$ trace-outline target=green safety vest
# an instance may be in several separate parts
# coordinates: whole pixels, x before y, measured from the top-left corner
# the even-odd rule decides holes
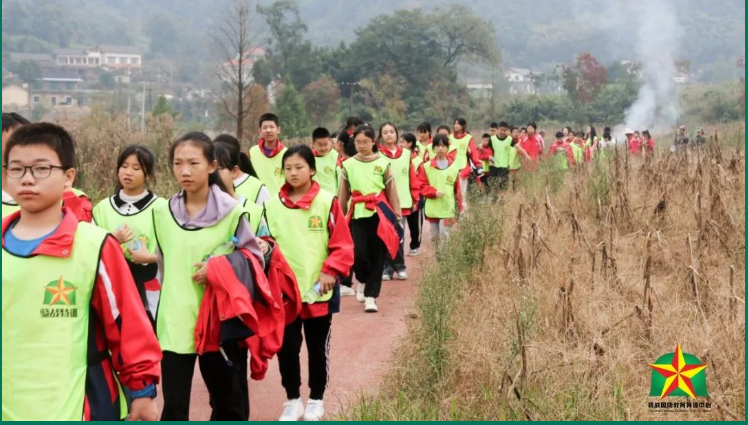
[[[339,182],[338,180],[337,163],[339,154],[333,149],[324,156],[315,157],[316,172],[312,179],[317,182],[321,188],[329,192],[334,195],[337,195]]]
[[[352,157],[342,163],[346,174],[350,192],[352,193],[357,191],[364,195],[376,195],[382,192],[385,188],[384,176],[387,169],[390,165],[389,160],[380,154],[378,158],[369,162],[365,162]],[[356,219],[372,217],[377,212],[366,209],[363,203],[355,204],[353,218]]]
[[[412,158],[411,162],[413,166],[417,173],[418,168],[422,163],[423,165],[423,158],[419,155]]]
[[[494,153],[493,157],[495,162],[494,166],[498,168],[510,168],[510,163],[511,151],[513,147],[511,145],[513,139],[509,135],[502,141],[497,136],[493,136],[491,139]],[[516,154],[516,147],[515,150],[515,156]]]
[[[521,169],[522,165],[520,157],[517,149],[515,145],[510,147],[509,156],[509,169],[512,170],[517,170]]]
[[[426,146],[419,140],[416,141],[416,146],[418,149],[418,151],[422,153],[425,152]]]
[[[260,181],[264,183],[271,195],[278,194],[285,181],[282,163],[283,156],[287,149],[285,147],[278,153],[274,156],[269,158],[263,153],[259,145],[254,145],[249,151],[250,160]]]
[[[455,162],[460,170],[464,169],[468,163],[467,150],[468,152],[469,143],[472,138],[469,134],[465,134],[464,138],[458,139],[451,133],[449,137],[450,141],[450,146],[455,146],[457,153],[454,163]],[[430,159],[434,159],[431,156]]]
[[[279,197],[274,197],[266,203],[265,218],[271,235],[277,243],[295,274],[300,293],[303,296],[312,290],[317,281],[324,262],[328,256],[328,246],[329,238],[328,223],[332,205],[335,195],[320,189],[309,209],[295,208],[288,208]],[[332,290],[325,295],[316,297],[316,301],[329,301],[332,296]]]
[[[555,158],[554,158],[557,168],[563,170],[569,170],[568,151],[565,149],[558,149],[555,154]]]
[[[241,204],[243,209],[247,212],[250,225],[252,232],[257,236],[261,223],[264,212],[264,207],[260,206],[255,203],[251,202],[246,198]]]
[[[423,167],[425,171],[430,185],[445,195],[440,198],[426,198],[425,205],[425,215],[427,218],[442,219],[455,217],[456,200],[455,195],[455,185],[461,169],[458,166],[455,160],[451,165],[444,170],[440,170],[430,162]]]
[[[19,210],[20,210],[20,206],[17,204],[12,204],[3,202],[2,205],[2,217],[3,219],[8,216]]]
[[[584,161],[584,148],[583,146],[579,146],[575,143],[571,143],[570,146],[571,146],[575,164],[578,165],[582,164]]]
[[[390,169],[395,181],[401,209],[411,209],[413,206],[413,202],[410,190],[410,183],[411,151],[403,148],[400,157],[396,158],[383,157],[389,161],[390,165]]]
[[[66,259],[40,255],[21,258],[2,249],[2,416],[2,420],[47,421],[51,420],[76,421],[82,420],[87,381],[91,299],[99,267],[101,249],[107,237],[107,231],[88,223],[81,222],[76,229],[71,253]],[[127,407],[120,387],[120,419],[127,415]]]
[[[236,193],[242,197],[254,203],[256,203],[263,185],[262,181],[255,177],[250,175],[246,175],[246,179],[241,183],[234,187]]]
[[[157,244],[163,258],[163,275],[161,279],[162,284],[156,318],[156,331],[163,351],[169,351],[179,354],[196,354],[194,331],[205,288],[190,279],[196,270],[193,264],[201,262],[217,248],[230,241],[235,234],[241,219],[247,215],[244,209],[237,204],[229,214],[213,226],[205,228],[188,229],[178,225],[167,202],[153,209],[153,217]]]
[[[92,214],[96,225],[110,232],[114,232],[119,227],[126,224],[130,229],[134,236],[134,240],[139,240],[144,243],[147,249],[151,253],[156,253],[156,244],[153,223],[152,210],[157,206],[167,202],[165,199],[156,197],[144,208],[139,212],[135,214],[127,216],[120,214],[113,202],[111,197],[99,202],[93,209]],[[132,241],[121,245],[127,260],[132,260],[127,248]]]

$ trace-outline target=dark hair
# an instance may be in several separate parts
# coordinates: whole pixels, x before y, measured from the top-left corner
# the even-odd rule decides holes
[[[323,127],[317,127],[312,133],[312,141],[317,141],[315,140],[326,138],[330,138],[331,136],[330,132],[325,128]]]
[[[603,139],[605,139],[612,140],[611,129],[610,127],[605,127],[603,131]]]
[[[338,132],[332,132],[329,137],[333,139],[337,139],[338,137]]]
[[[119,170],[127,159],[131,156],[134,155],[139,163],[146,178],[155,179],[155,174],[156,160],[155,155],[151,149],[142,145],[130,145],[122,149],[116,161],[116,174],[117,174],[115,190],[118,191],[124,188],[123,187],[118,177]]]
[[[371,139],[374,143],[373,152],[378,152],[378,146],[377,141],[374,130],[372,127],[366,124],[362,124],[355,129],[351,139],[351,144],[353,144],[357,135],[362,134]]]
[[[201,148],[204,156],[208,163],[216,162],[215,145],[208,135],[201,132],[190,132],[175,140],[170,147],[169,156],[170,164],[174,164],[175,151],[181,145],[190,143]],[[229,193],[222,180],[217,170],[209,175],[208,184],[217,186],[224,192]]]
[[[569,132],[573,131],[571,127],[569,126],[564,127],[562,128],[565,129]]]
[[[13,129],[19,126],[28,124],[32,123],[30,121],[19,114],[15,112],[9,113],[2,113],[2,131],[5,132]]]
[[[360,117],[356,116],[351,116],[347,118],[345,125],[344,130],[346,130],[351,127],[357,128],[366,123]]]
[[[537,129],[537,124],[535,122],[531,122],[527,124],[526,128],[531,127],[533,127],[533,129]]]
[[[649,130],[644,130],[642,133],[642,135],[646,135],[648,137],[646,138],[651,138],[651,132],[650,134]]]
[[[430,136],[432,132],[431,124],[427,122],[422,122],[424,123],[419,124],[416,130],[418,133],[427,132]]]
[[[568,134],[576,136],[576,132],[572,129],[569,129],[568,132]]]
[[[500,128],[509,128],[509,124],[507,122],[503,121],[498,124],[499,129]]]
[[[259,122],[258,127],[262,127],[263,122],[267,121],[271,121],[275,123],[277,127],[278,125],[279,127],[279,119],[277,115],[270,113],[265,113],[259,118]]]
[[[597,133],[595,128],[594,126],[590,126],[590,133],[586,135],[589,139],[594,140],[595,137],[597,137]]]
[[[459,125],[463,128],[462,129],[463,132],[467,132],[467,121],[465,120],[466,119],[461,117],[456,119],[455,119],[454,123],[460,124]]]
[[[312,149],[308,146],[303,144],[299,144],[291,147],[287,149],[282,158],[282,168],[286,168],[285,167],[286,160],[294,155],[300,156],[309,166],[311,170],[316,172],[316,161]]]
[[[379,135],[378,137],[379,141],[382,141],[382,132],[385,126],[390,126],[394,128],[396,135],[396,141],[399,140],[399,133],[398,129],[396,125],[390,122],[385,122],[380,126],[379,131]]]
[[[563,132],[559,131],[557,131],[555,135],[557,139],[558,138],[562,138],[564,137]]]
[[[522,127],[521,129],[520,127],[520,131],[525,131],[526,133],[527,129],[526,127]]]
[[[493,129],[497,129],[501,126],[498,123],[494,122],[492,122],[489,127],[489,128]]]
[[[437,133],[441,130],[447,130],[450,135],[452,131],[452,130],[449,126],[445,125],[441,125],[437,127],[436,133]]]
[[[482,138],[489,138],[489,139],[491,138],[490,134],[486,133],[485,132],[482,136]]]
[[[515,126],[511,126],[510,128],[510,132],[516,130],[520,130],[519,128]]]
[[[229,152],[232,158],[231,160],[232,166],[227,168],[233,169],[234,166],[238,166],[241,171],[256,178],[257,175],[247,153],[242,150],[240,143],[237,138],[228,134],[221,134],[214,139],[214,143],[218,144],[219,143],[223,145]]]
[[[412,151],[414,151],[418,148],[416,136],[412,133],[408,132],[400,136],[403,140],[405,140],[408,145],[408,149]]]
[[[443,145],[447,147],[447,149],[450,145],[450,142],[449,137],[446,136],[441,134],[438,134],[433,137],[432,144],[434,148],[439,145]]]
[[[353,139],[350,134],[346,131],[342,131],[338,137],[338,142],[343,144],[343,150],[346,156],[350,157],[356,155],[357,153]]]
[[[3,158],[7,166],[8,154],[14,147],[41,145],[46,146],[55,151],[60,161],[60,166],[65,170],[72,169],[76,167],[75,143],[70,134],[63,128],[57,125],[49,123],[39,123],[22,125],[14,131],[9,139],[3,147],[4,152]]]

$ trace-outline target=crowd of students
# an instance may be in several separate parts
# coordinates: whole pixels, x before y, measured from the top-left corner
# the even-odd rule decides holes
[[[533,122],[520,129],[503,122],[490,125],[490,132],[474,140],[463,117],[433,130],[426,121],[412,133],[402,133],[389,121],[375,128],[352,116],[337,134],[317,127],[310,143],[286,147],[280,138],[281,124],[274,114],[264,114],[258,122],[260,141],[246,152],[237,138],[224,134],[213,139],[200,132],[187,133],[170,144],[169,170],[182,189],[168,199],[150,191],[157,161],[150,148],[134,145],[122,149],[114,165],[117,175],[111,196],[93,205],[84,193],[74,188],[76,173],[75,143],[67,130],[50,123],[31,124],[18,114],[3,114],[3,420],[61,419],[159,419],[153,399],[160,381],[164,403],[161,420],[186,420],[189,416],[193,373],[197,364],[210,396],[211,420],[248,420],[250,410],[247,377],[263,379],[269,360],[276,355],[287,399],[280,420],[318,420],[324,416],[323,399],[328,380],[332,314],[340,311],[340,296],[355,296],[366,312],[376,314],[383,281],[408,279],[405,256],[419,256],[424,221],[437,250],[467,206],[467,186],[507,188],[516,184],[520,169],[531,171],[546,153],[564,169],[588,162],[614,143],[608,127],[600,140],[592,127],[579,134],[567,126],[549,146]],[[305,338],[309,362],[309,399],[305,406],[301,396],[300,349]],[[650,138],[638,144],[631,139],[632,152],[650,152]],[[411,237],[406,251],[405,227]]]

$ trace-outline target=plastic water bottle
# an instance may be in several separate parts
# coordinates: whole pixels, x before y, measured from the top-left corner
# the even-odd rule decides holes
[[[317,298],[321,296],[321,291],[320,293],[321,285],[319,281],[302,297],[303,302],[309,304],[313,304],[316,302]]]
[[[235,236],[228,241],[220,245],[213,250],[209,255],[205,257],[203,262],[206,262],[210,258],[225,255],[231,254],[235,249],[239,242]]]

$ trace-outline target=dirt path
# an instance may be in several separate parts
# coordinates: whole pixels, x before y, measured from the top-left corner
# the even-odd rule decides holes
[[[405,336],[410,315],[415,312],[414,303],[416,292],[416,284],[420,279],[422,272],[419,259],[430,254],[427,231],[419,257],[406,257],[409,277],[408,281],[395,281],[383,282],[382,294],[378,300],[379,314],[364,314],[363,306],[352,297],[343,297],[340,313],[334,315],[331,340],[330,381],[325,396],[325,410],[328,415],[338,412],[342,404],[360,397],[361,393],[369,393],[376,389],[401,339]],[[250,381],[250,391],[251,407],[250,420],[277,420],[282,411],[282,405],[286,400],[277,364],[277,359],[273,359],[264,381]],[[198,369],[196,369],[193,384],[190,420],[208,420],[211,410],[208,404],[208,395]],[[302,368],[302,398],[308,399],[306,347],[302,346],[301,362]],[[406,235],[406,244],[410,239]],[[163,401],[158,400],[160,407]]]

